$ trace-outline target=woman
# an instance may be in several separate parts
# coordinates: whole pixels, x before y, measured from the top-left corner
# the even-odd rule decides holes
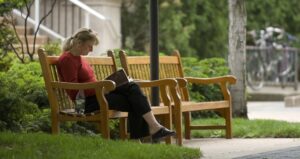
[[[139,139],[151,135],[152,139],[156,141],[170,136],[174,136],[175,132],[169,130],[158,123],[152,112],[146,96],[142,93],[138,85],[131,81],[129,84],[122,85],[113,91],[105,95],[109,105],[109,108],[115,110],[128,112],[129,125],[130,131],[130,139]],[[93,51],[93,46],[98,44],[99,42],[96,32],[90,29],[82,28],[67,39],[63,47],[63,52],[58,61],[58,72],[62,81],[67,82],[83,83],[88,82],[95,82],[96,78],[93,70],[89,64],[81,56],[87,55],[91,51]],[[85,104],[85,113],[87,113],[99,110],[99,106],[94,90],[84,90]],[[69,90],[67,93],[73,101],[80,94],[78,90]]]

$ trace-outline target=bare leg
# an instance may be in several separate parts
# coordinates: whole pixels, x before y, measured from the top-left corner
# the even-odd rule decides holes
[[[149,130],[151,135],[155,133],[160,130],[163,126],[159,124],[155,117],[154,116],[152,112],[152,111],[149,112],[143,115],[143,117],[147,123],[149,127]]]

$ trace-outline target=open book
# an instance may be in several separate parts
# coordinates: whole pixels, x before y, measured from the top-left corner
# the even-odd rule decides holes
[[[122,85],[126,84],[130,82],[130,80],[127,75],[124,69],[121,69],[113,73],[104,79],[107,80],[111,80],[115,82],[116,83],[116,87],[118,87]]]

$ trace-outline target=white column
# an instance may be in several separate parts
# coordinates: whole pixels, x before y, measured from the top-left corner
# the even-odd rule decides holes
[[[40,0],[35,0],[35,18],[34,16],[35,20],[35,31],[37,31],[39,22],[40,20],[40,15],[39,17],[40,12],[39,14],[40,6]]]
[[[90,13],[86,12],[85,15],[85,27],[89,28],[90,26]]]

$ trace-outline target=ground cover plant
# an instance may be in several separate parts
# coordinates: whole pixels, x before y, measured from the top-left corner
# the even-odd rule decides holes
[[[2,132],[0,135],[0,156],[4,158],[20,158],[41,159],[39,158],[48,159],[65,159],[69,158],[76,159],[93,159],[97,158],[110,159],[177,159],[195,159],[200,157],[199,149],[195,149],[176,146],[177,145],[155,144],[141,144],[136,142],[122,141],[105,140],[98,136],[84,136],[65,134],[55,135],[51,135],[43,133],[30,133],[26,134],[16,133],[8,133]]]

